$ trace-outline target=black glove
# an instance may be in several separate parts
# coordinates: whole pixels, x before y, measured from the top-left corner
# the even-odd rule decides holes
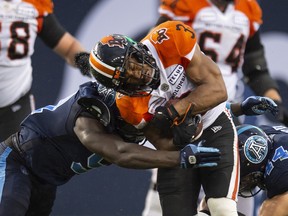
[[[203,131],[203,126],[201,120],[201,116],[200,114],[193,116],[192,115],[193,108],[192,104],[190,104],[186,111],[185,115],[181,121],[174,121],[173,128],[172,126],[173,132],[173,144],[181,148],[193,142],[200,137]]]
[[[241,108],[243,113],[248,116],[255,115],[261,115],[268,112],[272,113],[276,117],[279,110],[277,109],[279,109],[276,103],[271,99],[266,97],[255,96],[251,96],[249,97],[241,103]]]
[[[199,147],[195,145],[191,144],[190,144],[181,149],[180,154],[180,166],[185,169],[188,168],[209,167],[213,167],[218,165],[216,162],[220,160],[221,156],[219,149],[211,147]]]
[[[166,107],[162,106],[157,107],[155,111],[155,114],[152,120],[154,126],[158,128],[163,134],[165,134],[170,131],[174,121],[176,121],[180,117],[173,105],[171,105]]]
[[[90,69],[89,58],[90,54],[86,52],[80,52],[75,55],[75,64],[76,66],[80,71],[82,75],[87,76],[91,78],[92,77],[90,73]]]
[[[283,105],[283,103],[279,101],[275,101],[275,102],[278,106],[279,110],[278,114],[276,116],[277,120],[282,123],[286,126],[288,126],[288,112],[287,108]]]

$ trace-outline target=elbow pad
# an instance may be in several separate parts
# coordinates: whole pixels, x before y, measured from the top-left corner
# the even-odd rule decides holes
[[[267,63],[264,54],[264,49],[262,45],[255,51],[248,53],[244,55],[244,62],[242,68],[244,74],[248,76],[249,74],[255,70],[261,71],[264,70],[268,70]]]
[[[273,80],[269,73],[266,60],[264,56],[264,50],[262,46],[261,49],[257,50],[257,51],[246,54],[244,58],[244,63],[242,68],[244,76],[245,76],[245,81],[257,95],[264,95],[265,92],[270,89],[275,89],[279,92],[279,88],[275,80]]]

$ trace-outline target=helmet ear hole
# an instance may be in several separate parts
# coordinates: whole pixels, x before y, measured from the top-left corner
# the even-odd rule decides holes
[[[264,181],[264,177],[265,167],[268,160],[268,154],[271,148],[271,143],[269,138],[261,128],[251,125],[244,124],[236,127],[238,135],[238,143],[240,158],[240,180],[239,195],[244,197],[248,197],[255,196],[259,191],[257,190],[265,189]]]

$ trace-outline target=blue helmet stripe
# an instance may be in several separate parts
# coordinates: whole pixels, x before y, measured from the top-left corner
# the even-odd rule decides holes
[[[250,129],[253,128],[259,131],[260,132],[261,132],[263,131],[259,128],[255,126],[251,125],[246,125],[248,126],[245,126],[241,128],[238,130],[237,129],[237,133],[238,135],[244,132],[245,131]]]

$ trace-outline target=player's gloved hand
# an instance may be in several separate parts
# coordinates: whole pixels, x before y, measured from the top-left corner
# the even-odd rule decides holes
[[[268,112],[272,113],[275,117],[276,116],[279,110],[279,109],[276,103],[271,99],[266,97],[255,96],[251,96],[249,97],[241,103],[241,107],[243,114],[248,115],[246,116],[257,115],[261,115]]]
[[[90,69],[89,58],[90,54],[86,52],[80,52],[75,55],[75,64],[78,69],[79,69],[82,75],[87,76],[91,78],[92,77],[90,73]]]
[[[180,164],[181,168],[185,168],[183,169],[190,168],[209,167],[213,167],[218,165],[216,162],[220,160],[221,156],[219,149],[210,147],[201,147],[191,144],[189,144],[180,150],[180,160],[181,160]]]
[[[161,131],[165,132],[169,131],[173,124],[173,122],[180,118],[180,117],[173,105],[168,105],[170,106],[160,106],[156,108],[154,116],[152,122],[153,120],[153,124],[158,128],[162,130]]]
[[[278,106],[279,110],[278,114],[276,116],[277,120],[282,123],[286,126],[288,126],[288,109],[284,106],[282,102],[279,101],[275,101],[275,102]]]
[[[182,148],[188,144],[193,142],[198,139],[201,135],[203,131],[203,126],[201,121],[202,119],[200,114],[193,116],[192,115],[193,107],[195,107],[191,104],[190,104],[186,112],[184,117],[180,120],[175,120],[172,128],[173,130],[173,144],[181,148]]]

